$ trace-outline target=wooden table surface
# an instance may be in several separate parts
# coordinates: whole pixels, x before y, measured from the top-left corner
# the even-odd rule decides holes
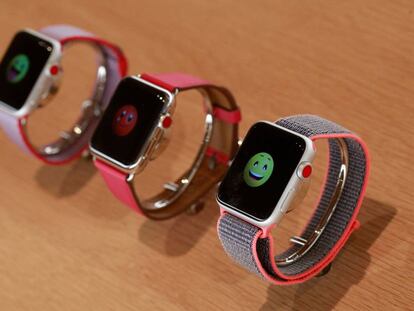
[[[116,1],[100,0],[84,1],[2,0],[0,4],[0,53],[4,50],[15,31],[24,27],[39,28],[48,24],[68,23],[80,26],[120,45],[129,57],[130,73],[176,71],[191,73],[225,86],[232,90],[243,112],[240,134],[244,135],[251,124],[259,119],[274,120],[282,116],[300,113],[314,113],[333,120],[359,133],[368,144],[372,157],[372,169],[367,192],[359,218],[362,224],[335,261],[329,274],[300,285],[281,287],[269,285],[232,263],[220,246],[215,230],[218,214],[214,188],[204,199],[204,208],[198,215],[184,215],[168,221],[154,222],[138,216],[119,203],[106,188],[89,160],[83,159],[67,166],[48,167],[23,154],[0,133],[1,154],[0,177],[0,310],[208,310],[374,310],[413,309],[414,221],[413,205],[414,147],[414,3],[409,0],[290,1],[268,0],[245,3],[230,0],[196,1]],[[73,47],[64,62],[65,76],[61,91],[53,103],[32,115],[30,130],[36,143],[44,142],[55,135],[62,125],[69,126],[78,113],[81,100],[86,97],[92,74],[91,59],[92,53],[88,47]],[[155,193],[163,181],[178,175],[190,162],[200,140],[202,110],[195,95],[182,96],[174,126],[173,140],[165,154],[151,164],[138,181],[144,195]],[[277,245],[285,245],[289,235],[299,232],[309,214],[309,197],[300,208],[286,216],[275,236]],[[310,198],[315,197],[324,162],[317,162]]]

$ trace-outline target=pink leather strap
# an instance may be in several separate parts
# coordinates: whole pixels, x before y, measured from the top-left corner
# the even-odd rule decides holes
[[[138,213],[142,215],[142,211],[138,204],[138,200],[136,199],[134,194],[131,190],[127,180],[128,175],[110,166],[99,160],[95,160],[94,163],[109,188],[115,196],[117,198],[122,202]]]
[[[121,78],[126,75],[127,69],[127,62],[125,57],[121,50],[116,46],[106,41],[96,37],[92,34],[81,29],[67,25],[55,25],[41,29],[40,32],[60,42],[63,49],[66,44],[71,42],[86,41],[100,46],[104,57],[106,59],[107,79],[102,100],[101,107],[105,109],[109,102],[111,96]],[[48,155],[40,154],[36,147],[32,144],[25,129],[28,122],[28,115],[20,118],[17,118],[9,114],[0,112],[0,125],[11,140],[25,152],[34,156],[48,164],[57,165],[64,164],[78,157],[87,147],[90,139],[99,120],[99,118],[94,119],[89,125],[82,135],[81,135],[72,143],[60,153],[52,155]]]
[[[213,114],[214,118],[222,120],[227,123],[232,124],[236,124],[240,122],[241,120],[241,114],[240,110],[237,110],[229,111],[225,109],[218,107],[214,107],[213,110]]]
[[[181,91],[191,89],[202,87],[206,87],[210,86],[214,87],[214,85],[206,80],[201,79],[187,74],[179,73],[168,73],[148,74],[144,73],[140,77],[152,83],[160,86],[172,92],[173,92],[177,89]],[[213,116],[217,119],[223,120],[225,122],[233,124],[239,123],[241,120],[241,113],[239,109],[232,110],[228,110],[222,107],[214,105],[216,103],[213,103]]]
[[[228,162],[233,156],[237,148],[237,127],[241,117],[240,112],[235,103],[231,95],[226,89],[218,87],[204,80],[189,75],[178,73],[169,73],[165,74],[142,74],[141,78],[166,89],[173,93],[177,90],[181,91],[194,88],[205,88],[213,102],[215,122],[229,123],[222,128],[226,130],[231,129],[231,135],[223,135],[219,132],[213,132],[217,146],[210,145],[206,151],[206,156],[226,167]],[[108,187],[117,198],[133,210],[152,218],[159,219],[163,219],[171,217],[183,210],[183,207],[171,208],[171,210],[164,213],[153,213],[144,207],[146,203],[140,203],[132,184],[132,180],[128,180],[129,175],[97,159],[95,163],[106,183]],[[216,178],[211,178],[211,182],[204,177],[204,184],[199,187],[205,189],[201,192],[207,191],[209,187],[217,183],[218,179],[224,174],[224,170],[222,168],[210,174],[217,174]],[[219,92],[222,98],[227,98],[226,106],[221,106],[223,103],[223,99],[219,100],[217,94]],[[220,150],[218,146],[225,146],[227,150]],[[204,165],[204,172],[208,170],[205,166],[207,166],[205,160]],[[178,199],[174,204],[181,204]],[[187,197],[190,190],[186,189]],[[203,180],[200,176],[198,182]],[[192,201],[187,198],[186,202]],[[201,194],[197,192],[197,197]],[[195,193],[194,199],[197,198]],[[230,126],[228,129],[225,126]]]

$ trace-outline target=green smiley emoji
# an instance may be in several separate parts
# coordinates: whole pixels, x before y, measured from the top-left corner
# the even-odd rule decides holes
[[[24,54],[18,54],[11,60],[8,66],[7,71],[7,80],[12,83],[17,83],[24,79],[29,70],[30,64],[29,58]]]
[[[257,187],[263,185],[270,177],[273,171],[274,166],[274,162],[272,156],[265,152],[260,152],[251,157],[244,169],[243,177],[245,182],[251,187]]]

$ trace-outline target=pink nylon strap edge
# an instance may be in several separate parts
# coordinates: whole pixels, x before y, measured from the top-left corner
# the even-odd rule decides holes
[[[305,272],[298,276],[292,277],[288,277],[281,272],[278,268],[273,259],[275,256],[275,252],[274,242],[273,238],[271,234],[268,235],[270,246],[269,261],[271,262],[274,273],[284,281],[276,279],[266,271],[263,267],[257,251],[257,244],[258,240],[262,237],[262,233],[260,232],[256,235],[252,245],[252,252],[256,263],[258,268],[262,274],[262,276],[270,282],[279,285],[292,285],[304,282],[316,276],[328,265],[333,261],[347,241],[353,232],[359,228],[360,224],[358,220],[354,220],[346,230],[343,235],[340,241],[338,241],[334,247],[325,258],[316,265],[311,269]]]

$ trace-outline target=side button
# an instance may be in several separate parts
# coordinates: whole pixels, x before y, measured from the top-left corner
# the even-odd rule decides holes
[[[302,180],[308,179],[311,176],[312,172],[312,167],[311,163],[307,162],[304,162],[300,164],[297,170],[297,176]]]

